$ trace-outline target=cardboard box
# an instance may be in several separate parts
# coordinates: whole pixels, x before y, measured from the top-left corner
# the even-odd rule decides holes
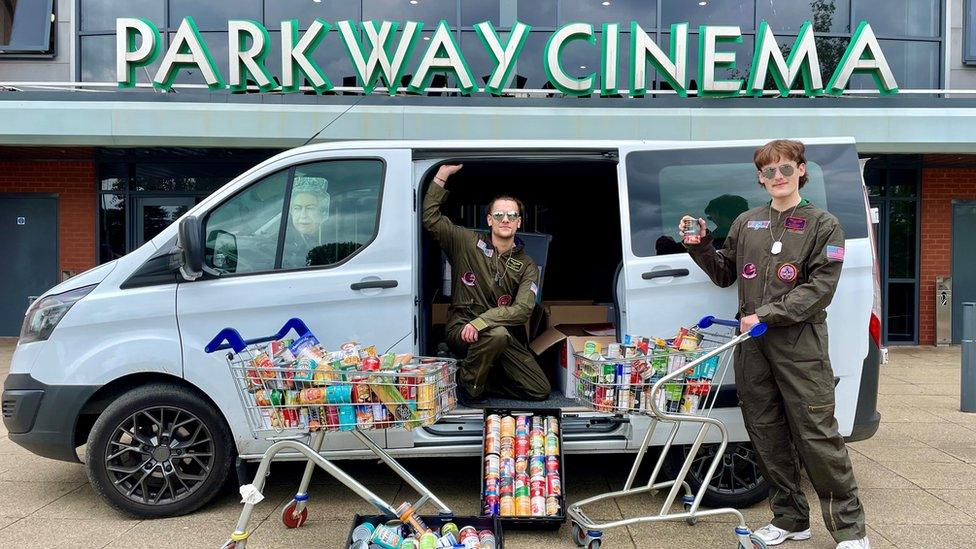
[[[585,325],[606,323],[611,321],[609,308],[605,305],[598,305],[591,302],[581,301],[555,301],[542,303],[548,315],[548,322],[547,327],[553,327],[563,325]]]
[[[557,382],[564,395],[570,398],[574,398],[576,393],[576,384],[574,376],[576,365],[574,353],[582,351],[586,341],[594,341],[600,343],[604,347],[616,341],[615,335],[594,335],[613,331],[613,325],[608,323],[583,325],[562,325],[551,327],[530,343],[530,349],[538,355],[556,345],[561,345],[559,353],[559,362],[556,375]]]

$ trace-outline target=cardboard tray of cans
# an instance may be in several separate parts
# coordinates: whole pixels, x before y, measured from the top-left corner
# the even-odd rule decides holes
[[[489,515],[491,511],[488,506],[485,493],[486,483],[486,459],[489,455],[485,443],[488,436],[488,417],[492,415],[505,416],[528,416],[531,433],[531,416],[555,418],[557,422],[556,438],[558,442],[558,453],[555,457],[558,462],[558,475],[555,479],[555,488],[559,493],[555,496],[558,509],[554,515],[536,516],[498,515],[501,522],[508,529],[537,529],[556,530],[566,521],[565,502],[565,476],[563,459],[562,418],[561,410],[555,409],[513,408],[485,408],[484,413],[485,430],[483,436],[481,468],[481,502],[483,515]],[[547,501],[549,488],[548,484],[551,480],[548,473],[548,468],[545,468],[547,477],[545,485]],[[526,464],[526,474],[529,475],[530,457]],[[531,455],[532,448],[530,435],[528,455]],[[501,473],[502,462],[499,458],[499,469]],[[531,504],[531,479],[529,485]],[[546,435],[544,426],[543,439],[545,440]]]
[[[452,521],[459,529],[468,526],[472,526],[479,532],[486,530],[491,531],[495,539],[495,544],[494,548],[484,547],[480,549],[504,549],[502,524],[497,517],[487,517],[453,516],[441,515],[437,516],[429,515],[422,515],[420,517],[429,528],[439,533],[444,524]],[[347,537],[345,548],[353,549],[353,533],[359,524],[369,523],[374,526],[386,523],[393,519],[384,515],[362,515],[356,514],[353,520],[352,527]]]

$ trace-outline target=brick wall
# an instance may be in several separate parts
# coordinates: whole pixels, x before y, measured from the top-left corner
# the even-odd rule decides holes
[[[935,277],[940,276],[949,276],[951,272],[952,199],[976,200],[976,157],[969,157],[968,167],[938,167],[950,160],[958,161],[957,157],[943,158],[939,155],[925,156],[925,167],[922,172],[920,235],[921,244],[920,257],[919,336],[919,343],[923,345],[935,345]]]
[[[97,203],[95,193],[96,179],[95,166],[90,149],[72,149],[64,154],[54,151],[37,154],[37,150],[22,150],[4,149],[0,155],[0,193],[45,193],[58,195],[60,270],[71,270],[79,273],[97,265],[95,223]]]

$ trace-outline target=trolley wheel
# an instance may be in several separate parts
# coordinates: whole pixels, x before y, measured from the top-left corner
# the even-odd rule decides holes
[[[751,542],[751,548],[744,546],[740,541],[737,548],[741,549],[767,549],[767,545],[761,538],[754,534],[750,534],[749,539]]]
[[[295,510],[298,502],[296,500],[292,500],[282,511],[281,518],[284,525],[288,528],[299,528],[306,522],[308,515],[308,507],[304,507],[300,513],[296,513]]]
[[[586,532],[582,528],[577,522],[572,522],[573,539],[577,546],[582,547],[586,545]]]
[[[698,517],[688,517],[686,520],[687,524],[691,525],[692,526],[696,525],[698,521]],[[690,504],[684,504],[684,508],[685,512],[690,512],[692,507]]]
[[[587,549],[600,549],[602,543],[602,539],[600,538],[591,538],[587,546],[586,545]]]
[[[246,541],[238,541],[228,540],[220,549],[244,549],[245,547]]]

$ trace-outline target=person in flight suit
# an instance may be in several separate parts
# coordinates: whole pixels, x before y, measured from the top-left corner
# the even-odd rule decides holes
[[[869,548],[863,510],[849,455],[834,417],[834,377],[829,360],[825,310],[834,294],[843,266],[845,239],[839,220],[799,195],[807,180],[804,145],[798,141],[775,140],[756,150],[754,156],[760,183],[773,200],[743,213],[734,220],[722,249],[716,250],[703,218],[698,220],[701,243],[685,245],[692,257],[717,286],[726,287],[738,281],[740,331],[745,332],[761,321],[770,327],[762,338],[748,340],[735,349],[735,379],[745,426],[760,458],[761,470],[771,486],[770,505],[773,515],[771,523],[756,532],[769,545],[810,538],[809,506],[801,487],[801,462],[818,494],[825,522],[839,549]]]
[[[465,357],[459,368],[458,378],[462,400],[466,403],[476,403],[484,398],[486,392],[523,400],[544,400],[550,395],[550,383],[526,345],[513,337],[508,329],[523,326],[534,309],[538,292],[539,268],[525,252],[523,243],[515,234],[521,225],[522,205],[517,199],[502,195],[491,202],[487,219],[490,231],[487,235],[457,226],[441,213],[440,208],[450,194],[444,187],[449,177],[463,165],[444,165],[439,168],[433,184],[429,185],[423,204],[423,224],[446,253],[454,275],[452,283],[452,298],[446,330],[448,346],[459,356]]]

